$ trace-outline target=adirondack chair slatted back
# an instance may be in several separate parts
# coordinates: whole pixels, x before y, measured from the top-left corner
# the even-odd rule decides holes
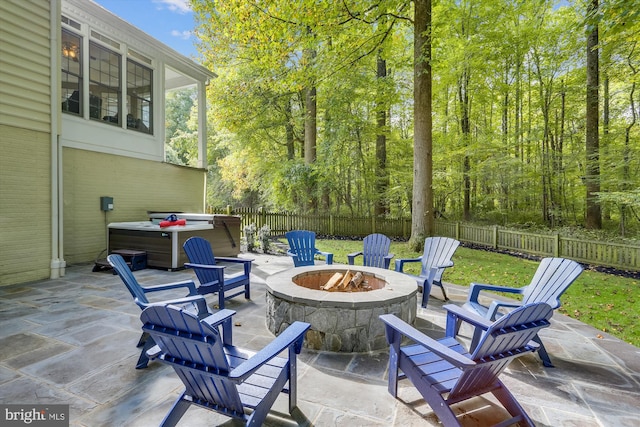
[[[290,249],[290,251],[296,255],[293,259],[295,267],[302,266],[314,265],[314,257],[316,252],[315,241],[315,232],[304,230],[296,230],[285,233]]]
[[[436,266],[443,265],[451,261],[454,254],[460,243],[458,240],[452,238],[442,237],[430,237],[425,239],[424,250],[422,258],[422,267],[420,276],[427,276],[431,268]],[[434,282],[441,283],[442,277],[445,270],[444,268],[439,268],[434,278]]]
[[[367,266],[383,268],[389,268],[385,266],[385,258],[389,253],[391,241],[388,237],[382,234],[370,234],[363,239],[363,265]]]
[[[478,391],[495,383],[501,373],[515,356],[522,353],[532,351],[528,344],[537,334],[540,329],[550,326],[549,320],[553,314],[553,309],[546,303],[534,303],[517,308],[493,323],[484,334],[475,350],[469,357],[479,364],[473,369],[468,370],[462,373],[449,395],[448,399],[456,399],[456,396],[465,396],[471,394],[478,394]]]
[[[151,335],[164,354],[163,361],[171,365],[186,387],[187,394],[203,401],[208,406],[224,408],[236,417],[242,417],[243,411],[243,405],[236,386],[227,376],[230,366],[225,354],[221,337],[216,329],[204,327],[197,317],[176,306],[151,306],[142,313],[143,330]]]
[[[149,300],[124,259],[120,254],[112,254],[107,257],[108,261],[122,280],[133,297],[135,299],[144,304],[148,304]]]
[[[523,304],[534,302],[544,302],[550,305],[554,309],[558,308],[561,304],[560,297],[566,290],[578,277],[582,273],[583,269],[581,265],[575,261],[562,258],[543,258],[531,282],[523,292]]]
[[[216,265],[215,257],[210,244],[206,239],[199,237],[191,237],[184,243],[183,248],[191,264]],[[224,276],[222,270],[214,269],[208,269],[196,268],[194,271],[200,283],[204,285],[217,281],[220,283],[224,283]]]

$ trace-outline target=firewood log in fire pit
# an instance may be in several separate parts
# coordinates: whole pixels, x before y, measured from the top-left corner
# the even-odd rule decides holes
[[[320,290],[331,291],[337,291],[341,290],[346,291],[369,290],[371,289],[362,272],[358,272],[354,273],[348,270],[344,273],[336,272],[329,279],[325,284],[320,286]]]
[[[353,288],[357,288],[361,285],[364,280],[364,276],[361,272],[357,272],[350,280],[349,282],[349,286]]]
[[[337,271],[322,287],[321,285],[321,289],[325,290],[329,290],[336,286],[340,284],[342,279],[343,279],[343,274],[338,272]]]
[[[353,273],[349,270],[347,270],[342,280],[338,286],[337,285],[337,289],[345,289],[349,283],[352,277],[353,277]]]

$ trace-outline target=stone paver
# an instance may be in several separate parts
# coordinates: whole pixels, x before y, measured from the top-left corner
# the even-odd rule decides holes
[[[140,334],[139,310],[119,278],[107,272],[92,272],[92,265],[69,266],[64,278],[0,288],[0,403],[69,403],[71,426],[143,426],[158,425],[182,389],[182,384],[170,368],[153,361],[146,370],[133,369],[140,351],[135,346]],[[544,368],[536,355],[516,359],[502,378],[539,426],[637,426],[640,414],[640,350],[584,324],[556,313],[552,320],[552,326],[541,334],[556,368]],[[401,382],[398,400],[387,393],[388,350],[359,353],[335,353],[305,348],[300,356],[298,379],[298,408],[291,417],[287,412],[287,397],[281,396],[267,420],[267,426],[317,425],[322,426],[392,426],[439,425],[431,409],[408,382]],[[248,301],[241,296],[229,301],[226,307],[238,311],[234,318],[234,344],[257,351],[274,338],[266,324],[266,279],[272,274],[294,266],[288,257],[257,254],[241,254],[255,260],[252,275],[252,300]],[[445,319],[440,289],[435,288],[427,309],[417,307],[416,327],[435,338],[442,337]],[[459,410],[474,410],[473,415],[461,418],[464,426],[480,426],[499,421],[504,412],[491,397],[474,399],[461,405]],[[179,423],[186,426],[239,425],[235,420],[193,406]],[[170,282],[194,277],[191,271],[170,272],[147,269],[135,272],[140,282],[148,284]],[[455,304],[465,301],[467,288],[447,284],[447,293]],[[466,341],[470,333],[463,326],[462,339]],[[216,299],[209,296],[212,308]]]

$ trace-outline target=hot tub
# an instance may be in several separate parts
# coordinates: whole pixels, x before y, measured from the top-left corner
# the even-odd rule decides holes
[[[182,246],[187,239],[194,236],[202,237],[210,241],[215,256],[223,256],[236,257],[240,250],[240,217],[227,215],[187,214],[177,214],[178,218],[186,220],[186,225],[160,228],[160,216],[163,220],[168,214],[151,214],[151,221],[121,222],[109,223],[108,228],[108,247],[109,251],[125,249],[146,251],[147,255],[147,265],[151,267],[172,270],[183,268],[184,264],[188,260]]]

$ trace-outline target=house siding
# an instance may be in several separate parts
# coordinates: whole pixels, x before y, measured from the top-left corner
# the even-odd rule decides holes
[[[50,274],[51,246],[51,214],[50,155],[48,149],[50,138],[46,133],[0,125],[0,203],[0,220],[3,224],[0,228],[0,285],[28,282],[48,278]]]
[[[159,162],[70,148],[63,148],[64,179],[64,250],[67,263],[89,262],[106,255],[102,253],[107,247],[107,224],[113,222],[142,221],[148,219],[147,210],[160,211],[204,212],[204,193],[206,174],[204,170],[183,167]],[[114,198],[114,210],[106,212],[100,210],[100,196],[109,196]]]
[[[51,128],[50,99],[50,10],[50,3],[45,1],[3,0],[0,4],[0,124],[49,133]]]
[[[39,280],[50,277],[51,247],[51,163],[50,62],[49,36],[50,32],[50,1],[1,0],[0,5],[0,153],[0,222],[0,285],[5,285]]]

